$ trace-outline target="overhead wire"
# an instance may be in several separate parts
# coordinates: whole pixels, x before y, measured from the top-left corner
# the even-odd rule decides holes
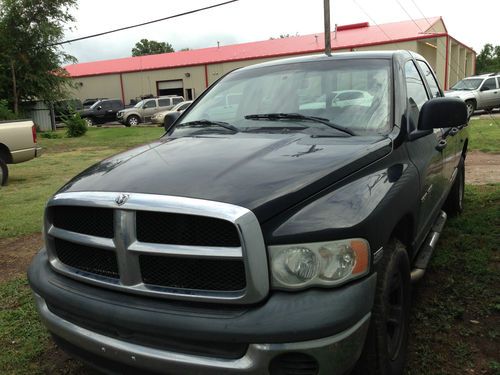
[[[74,42],[97,37],[117,32],[139,27],[171,19],[191,14],[226,5],[239,1],[240,0],[229,0],[224,2],[215,4],[208,6],[191,10],[173,15],[157,19],[141,23],[123,27],[107,31],[76,38],[67,40],[60,42],[49,44],[46,46],[55,46]]]

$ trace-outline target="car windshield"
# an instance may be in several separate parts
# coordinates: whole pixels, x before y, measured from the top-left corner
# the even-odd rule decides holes
[[[101,105],[102,102],[101,101],[97,101],[89,107],[92,109],[93,109],[100,105]]]
[[[139,101],[136,105],[135,103],[134,108],[141,108],[144,104],[144,100]]]
[[[242,69],[229,74],[213,87],[194,107],[190,107],[189,111],[173,131],[172,136],[190,135],[194,132],[206,131],[221,132],[228,131],[220,126],[210,126],[210,122],[221,122],[229,124],[240,131],[276,132],[285,128],[287,132],[294,131],[320,132],[326,135],[346,136],[346,132],[338,129],[343,128],[356,135],[387,133],[390,129],[391,67],[389,59],[327,59],[319,61],[290,63],[251,69]],[[200,130],[200,120],[206,125]]]
[[[483,81],[483,79],[465,79],[460,81],[453,86],[452,85],[451,90],[473,90],[478,89],[480,85]]]

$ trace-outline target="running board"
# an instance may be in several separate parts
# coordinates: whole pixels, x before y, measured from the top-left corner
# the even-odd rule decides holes
[[[420,280],[424,275],[435,248],[438,240],[446,222],[447,216],[445,212],[441,211],[436,220],[433,226],[419,252],[416,260],[414,264],[414,268],[411,273],[411,281],[416,282]]]

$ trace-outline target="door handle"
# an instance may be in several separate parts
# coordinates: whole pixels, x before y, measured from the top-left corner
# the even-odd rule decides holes
[[[442,151],[445,147],[446,149],[447,144],[446,140],[440,140],[436,146],[435,149],[439,151]]]
[[[455,127],[451,129],[448,134],[451,136],[455,136],[459,131],[459,129]]]

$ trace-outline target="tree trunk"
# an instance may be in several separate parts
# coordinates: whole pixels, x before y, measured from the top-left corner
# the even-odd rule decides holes
[[[15,71],[14,60],[11,60],[11,71],[12,77],[13,91],[14,111],[15,114],[18,115],[18,96],[17,89],[16,76]]]

